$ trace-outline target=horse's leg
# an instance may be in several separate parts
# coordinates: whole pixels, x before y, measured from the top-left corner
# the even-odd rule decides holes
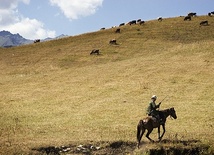
[[[160,126],[158,126],[158,138],[160,141]]]
[[[143,127],[141,133],[139,137],[138,147],[139,149],[140,143],[140,142],[145,131],[145,129]]]
[[[139,149],[140,142],[145,131],[145,128],[144,128],[142,123],[144,122],[139,122],[138,126],[137,127],[137,138],[138,142],[137,146]]]
[[[165,124],[162,125],[163,131],[163,132],[159,139],[160,142],[165,133]]]
[[[154,130],[152,129],[147,129],[148,131],[146,135],[147,138],[152,142],[154,142],[154,140],[153,140],[149,137],[150,133]]]

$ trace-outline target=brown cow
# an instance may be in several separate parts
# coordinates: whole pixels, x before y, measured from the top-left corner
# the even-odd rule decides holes
[[[146,22],[144,21],[140,21],[139,24],[142,25]]]
[[[117,28],[115,32],[116,33],[120,33],[120,28]]]

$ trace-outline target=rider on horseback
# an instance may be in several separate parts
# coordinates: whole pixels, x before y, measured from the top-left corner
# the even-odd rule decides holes
[[[151,116],[157,119],[157,121],[161,124],[162,123],[162,119],[161,119],[159,110],[156,110],[160,107],[161,103],[160,101],[160,103],[156,105],[155,100],[156,102],[157,96],[155,95],[154,94],[151,98],[151,103],[150,101],[149,105],[147,109],[147,112],[148,116]]]

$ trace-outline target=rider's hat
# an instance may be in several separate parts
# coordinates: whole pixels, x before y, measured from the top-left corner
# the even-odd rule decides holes
[[[157,97],[158,96],[154,95],[150,98],[153,99],[157,99]]]

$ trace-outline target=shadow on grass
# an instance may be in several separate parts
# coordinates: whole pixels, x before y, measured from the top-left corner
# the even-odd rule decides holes
[[[50,155],[55,154],[53,155],[58,155],[66,153],[75,155],[79,154],[94,155],[92,154],[107,155],[105,154],[111,155],[115,155],[115,154],[119,155],[130,154],[157,155],[161,154],[162,155],[166,155],[170,154],[177,155],[202,155],[200,154],[206,155],[210,154],[209,151],[209,146],[205,145],[203,145],[200,141],[196,140],[171,140],[165,139],[160,142],[161,143],[156,142],[154,143],[144,142],[141,144],[140,149],[137,149],[136,144],[136,142],[130,141],[117,141],[111,142],[107,141],[95,142],[91,141],[87,142],[77,142],[70,144],[67,146],[58,146],[60,147],[52,146],[36,148],[32,149],[33,151],[37,151],[37,154],[46,154]]]

